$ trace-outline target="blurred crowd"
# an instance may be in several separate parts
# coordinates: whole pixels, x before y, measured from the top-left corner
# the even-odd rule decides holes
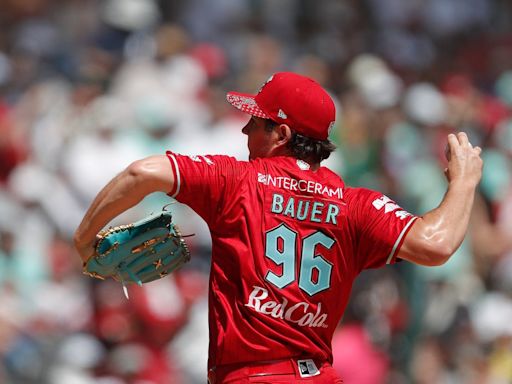
[[[354,286],[352,299],[333,341],[334,365],[347,384],[463,383],[478,384],[512,383],[512,2],[505,0],[186,0],[6,0],[0,7],[0,70],[0,383],[11,384],[193,384],[205,382],[207,347],[206,297],[211,240],[206,226],[189,208],[176,203],[170,207],[184,234],[188,234],[193,260],[178,273],[143,287],[129,287],[130,300],[125,300],[120,285],[113,281],[99,282],[81,275],[81,264],[72,246],[72,235],[93,198],[107,181],[135,159],[169,150],[185,154],[228,154],[245,161],[248,153],[242,129],[246,118],[225,102],[225,90],[255,92],[273,71],[290,70],[310,76],[322,84],[336,100],[338,115],[332,138],[339,148],[325,163],[343,176],[347,184],[380,190],[419,216],[439,204],[447,185],[444,175],[446,134],[463,130],[483,149],[484,171],[466,241],[450,261],[441,267],[424,268],[405,263],[363,273]],[[112,225],[137,220],[171,202],[169,196],[154,194],[114,221]]]

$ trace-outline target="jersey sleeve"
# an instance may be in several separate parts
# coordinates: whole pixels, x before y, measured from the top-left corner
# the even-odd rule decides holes
[[[346,194],[349,203],[351,224],[354,228],[356,243],[356,262],[360,269],[375,268],[396,262],[396,257],[408,232],[417,218],[417,217],[404,210],[386,195],[371,190],[360,188],[349,188]]]
[[[202,155],[186,156],[167,151],[166,154],[170,162],[175,183],[168,195],[189,206],[205,220],[208,225],[212,224],[220,215],[225,201],[230,198],[249,166],[249,162],[238,161],[233,157],[218,155]]]

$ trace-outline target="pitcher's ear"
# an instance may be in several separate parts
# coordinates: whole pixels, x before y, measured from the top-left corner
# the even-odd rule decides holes
[[[278,144],[285,144],[291,139],[292,135],[292,131],[290,127],[286,124],[281,124],[276,127],[276,131],[278,135]]]

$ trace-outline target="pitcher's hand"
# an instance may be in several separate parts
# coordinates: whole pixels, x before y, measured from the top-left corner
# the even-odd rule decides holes
[[[476,187],[481,178],[482,172],[483,162],[480,156],[482,149],[479,147],[473,147],[469,141],[466,132],[460,132],[456,134],[449,134],[446,155],[449,164],[445,170],[445,174],[449,183],[456,182],[461,182]]]

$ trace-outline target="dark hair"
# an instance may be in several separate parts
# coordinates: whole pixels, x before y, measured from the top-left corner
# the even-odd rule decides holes
[[[295,158],[312,162],[318,163],[325,159],[327,159],[336,148],[336,146],[329,140],[319,140],[302,135],[292,130],[292,135],[290,141],[286,144]],[[279,124],[269,119],[266,119],[265,124],[265,130],[270,132]]]

